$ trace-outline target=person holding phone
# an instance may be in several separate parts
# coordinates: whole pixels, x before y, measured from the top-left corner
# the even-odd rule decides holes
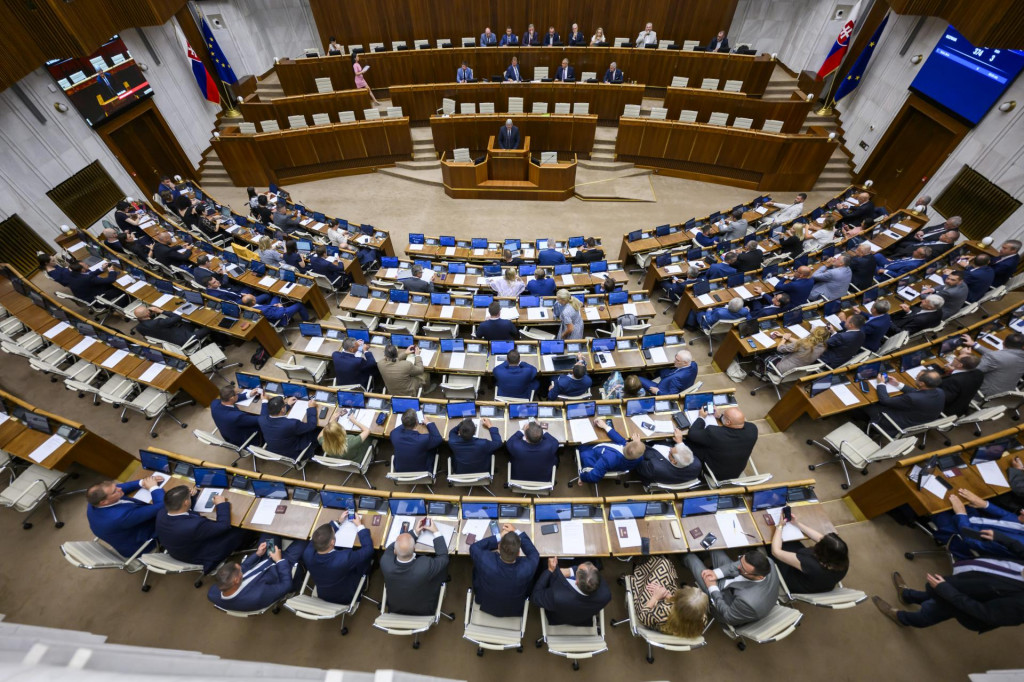
[[[733,479],[743,474],[758,437],[757,427],[753,424],[746,422],[743,412],[737,407],[728,407],[723,409],[711,409],[701,408],[696,419],[689,429],[685,441],[695,456],[703,462],[719,480]]]
[[[713,568],[708,569],[696,552],[684,554],[684,561],[700,588],[709,595],[713,616],[729,625],[738,626],[757,621],[767,616],[777,602],[780,584],[778,572],[761,549],[751,549],[736,561],[731,560],[724,550],[714,549],[710,553]]]
[[[446,578],[449,561],[447,542],[429,516],[420,519],[415,529],[401,533],[393,543],[387,547],[380,561],[380,567],[388,594],[387,609],[394,613],[406,615],[433,615],[436,610],[441,588]],[[414,550],[418,536],[425,530],[432,532],[434,554],[416,554]]]
[[[477,540],[470,545],[470,555],[473,562],[473,588],[474,600],[483,612],[496,617],[521,617],[524,603],[528,597],[539,562],[539,553],[526,532],[518,533],[512,524],[501,524],[499,535],[492,534],[486,538]]]
[[[579,448],[580,463],[584,469],[580,473],[580,482],[597,483],[609,472],[630,471],[637,466],[647,449],[638,432],[628,441],[622,436],[602,418],[594,418],[594,424],[597,428],[605,431],[612,443],[602,443],[591,446],[585,445]]]
[[[293,540],[286,550],[282,550],[280,540],[268,538],[261,542],[256,552],[248,557],[240,564],[234,561],[226,563],[218,569],[215,576],[216,582],[208,591],[208,599],[216,606],[225,610],[247,612],[267,609],[297,587],[292,575],[292,569],[298,562],[308,542]],[[302,573],[295,573],[301,585]]]
[[[848,546],[835,532],[823,534],[803,523],[790,512],[791,520],[785,513],[781,514],[772,537],[771,551],[783,579],[792,593],[821,593],[831,591],[845,576],[849,568]],[[782,542],[783,529],[788,523],[792,523],[798,528],[814,543],[813,547],[806,547],[800,541]]]
[[[937,542],[946,542],[954,535],[961,535],[958,540],[950,544],[950,551],[955,558],[966,559],[979,555],[984,557],[1007,558],[1014,556],[1008,544],[995,541],[990,533],[999,532],[1005,539],[1024,544],[1024,508],[1018,508],[1014,511],[999,506],[978,496],[970,490],[961,488],[948,496],[952,509],[935,515],[932,519],[938,529],[934,536]],[[987,536],[981,535],[987,531]]]
[[[303,552],[302,560],[316,586],[318,598],[337,604],[347,604],[351,602],[361,577],[369,573],[375,550],[370,530],[364,525],[360,515],[345,508],[337,520],[321,525],[314,531],[310,542]],[[354,524],[359,546],[350,548],[335,546],[335,537],[341,525],[347,522]]]

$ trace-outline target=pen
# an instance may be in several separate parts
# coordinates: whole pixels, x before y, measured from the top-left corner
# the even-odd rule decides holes
[[[753,539],[758,539],[754,535],[747,533],[741,529],[738,525],[736,520],[734,519],[732,522],[734,530],[735,530]]]

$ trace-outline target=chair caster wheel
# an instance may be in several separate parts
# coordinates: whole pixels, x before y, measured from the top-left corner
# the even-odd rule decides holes
[[[742,641],[737,643],[737,647],[740,651],[744,651],[746,648],[746,644]]]
[[[418,641],[414,641],[412,645],[413,650],[414,649],[418,649],[420,648],[420,644]]]
[[[198,589],[202,587],[203,581],[201,577],[194,582],[194,586],[197,590]]]
[[[23,523],[23,528],[24,530],[28,530],[32,528],[33,524],[29,522],[25,522],[27,523]]]
[[[625,580],[623,576],[619,576],[616,581],[618,585],[623,586],[625,585]]]
[[[341,628],[341,635],[344,636],[346,636],[347,635],[349,631],[347,626]]]
[[[182,429],[186,429],[188,426],[188,424],[187,423],[183,423],[180,425]]]
[[[849,489],[850,485],[846,483],[841,484],[841,489],[845,490]]]
[[[483,657],[484,653],[484,652],[483,648],[478,648],[476,652],[476,655],[479,657]]]
[[[155,439],[156,437],[157,439],[158,435],[157,433],[153,433],[152,435],[151,433],[151,437]]]
[[[516,651],[521,654],[524,650],[522,645],[521,645],[517,647]]]
[[[84,393],[79,393],[78,396],[79,399],[84,398]]]
[[[574,671],[578,671],[580,668],[579,662],[574,660],[572,666]]]
[[[272,614],[276,615],[280,613],[280,606],[275,606],[272,610]]]
[[[808,469],[811,471],[814,471],[816,467],[815,465],[808,465]]]
[[[807,439],[806,442],[807,445],[813,445],[813,440],[811,439]]]
[[[121,423],[127,423],[129,421],[128,418],[121,418]]]
[[[59,529],[64,527],[65,523],[61,521],[55,523],[55,528]]]
[[[543,638],[541,638],[535,641],[535,647],[540,649],[543,645]]]
[[[753,396],[756,395],[756,390],[751,390],[749,394]]]
[[[569,488],[570,488],[574,487],[574,483],[572,482],[570,482],[567,484]]]
[[[868,470],[869,469],[865,468],[860,471],[861,474],[866,476],[868,474]]]
[[[915,557],[913,553],[911,552],[907,552],[903,554],[907,560],[913,561]]]
[[[141,587],[141,591],[145,592],[149,592],[152,586],[147,584],[148,585],[144,585]]]
[[[652,656],[648,656],[647,658],[646,656],[646,660],[649,664],[653,664],[654,662],[654,657]]]

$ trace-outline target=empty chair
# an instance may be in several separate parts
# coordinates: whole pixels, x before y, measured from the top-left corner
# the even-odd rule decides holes
[[[495,104],[492,102],[482,102],[478,104],[479,113],[484,114],[495,114]]]
[[[694,110],[688,110],[684,109],[680,111],[679,121],[684,122],[696,122],[697,114],[698,112]]]
[[[686,51],[691,51],[700,45],[699,41],[693,40],[684,40],[682,49]]]
[[[442,105],[441,109],[443,114],[448,115],[454,114],[456,110],[456,103],[453,99],[447,98],[442,98]]]
[[[589,115],[589,102],[574,102],[573,105],[573,115]]]
[[[752,125],[753,119],[746,117],[737,117],[734,119],[733,126],[735,128],[746,129],[750,129]]]
[[[549,625],[545,609],[540,608],[542,635],[535,643],[538,648],[546,643],[550,653],[567,658],[572,661],[573,670],[579,670],[579,660],[591,658],[608,650],[605,640],[605,623],[604,608],[594,617],[591,625],[587,626],[557,625]]]
[[[746,486],[764,484],[774,476],[770,473],[766,474],[759,474],[752,455],[748,461],[748,467],[752,473],[750,474],[744,474],[735,478],[719,481],[711,470],[706,464],[704,468],[705,476],[709,488],[716,488],[734,486]]]
[[[374,108],[364,109],[363,111],[365,120],[380,120],[380,113],[378,109]]]
[[[264,120],[260,122],[260,126],[263,132],[276,132],[280,130],[279,123],[275,120]]]
[[[317,126],[320,125],[329,125],[331,122],[328,114],[324,113],[314,113],[312,115],[313,125]]]
[[[307,446],[297,457],[293,457],[276,453],[266,448],[250,444],[247,448],[253,459],[253,468],[258,474],[258,469],[257,460],[279,463],[287,467],[280,475],[284,476],[293,469],[298,470],[302,475],[304,481],[306,477],[305,472],[305,466],[308,460],[308,456],[311,451],[311,446]]]
[[[654,119],[663,120],[667,119],[667,108],[661,107],[653,107],[651,110],[650,118]]]
[[[476,114],[476,104],[472,102],[467,103],[460,103],[460,114]]]
[[[571,110],[571,103],[556,102],[554,106],[554,114],[570,114]]]
[[[665,39],[666,40],[659,40],[658,42],[657,49],[668,49],[670,45],[672,45],[674,41]]]
[[[328,364],[327,360],[305,355],[299,356],[293,353],[290,361],[284,362],[275,362],[275,366],[285,372],[289,381],[300,381],[309,383],[320,384],[325,376]]]
[[[915,441],[913,437],[897,439],[880,446],[858,427],[848,422],[824,436],[821,441],[809,439],[806,443],[819,446],[831,454],[834,459],[821,463],[808,465],[809,470],[813,471],[822,466],[838,462],[842,466],[845,481],[841,486],[844,490],[849,488],[850,481],[847,463],[867,475],[868,465],[872,462],[904,456],[913,449]]]
[[[429,49],[431,43],[427,40],[414,40],[413,43],[415,49]]]
[[[308,126],[307,120],[304,115],[290,115],[288,117],[289,127],[294,129],[297,128],[304,128]]]
[[[187,428],[187,424],[182,422],[172,414],[173,409],[196,402],[191,399],[178,403],[173,403],[173,394],[153,387],[147,387],[128,402],[125,403],[121,413],[121,422],[127,422],[126,413],[130,410],[143,414],[147,420],[153,420],[149,433],[155,439],[158,435],[155,430],[161,420],[166,416],[172,419],[182,428]]]
[[[419,616],[395,614],[388,611],[387,602],[387,588],[385,584],[380,604],[381,612],[372,625],[388,634],[402,636],[413,636],[413,649],[419,649],[419,634],[428,630],[444,616],[450,620],[454,620],[454,613],[447,613],[442,610],[447,583],[443,583],[438,598],[436,609],[434,615]]]
[[[385,46],[383,42],[370,42],[369,45],[370,52],[382,52],[386,51]]]
[[[162,575],[171,575],[195,572],[200,574],[193,584],[197,588],[202,587],[203,569],[202,564],[192,564],[172,558],[167,551],[153,552],[141,555],[138,559],[146,568],[141,587],[142,592],[148,592],[151,587],[148,583],[148,579],[151,573]]]
[[[355,122],[356,120],[354,111],[338,111],[338,117],[339,123],[346,123]]]
[[[485,491],[493,496],[494,494],[488,487],[493,481],[495,469],[495,462],[496,458],[492,453],[489,471],[478,473],[469,473],[459,474],[453,473],[451,459],[448,459],[447,466],[447,480],[449,487],[469,487],[468,495],[473,495],[473,487],[482,487]]]
[[[450,47],[451,43],[449,39],[439,38],[436,41],[436,48],[439,49],[444,48],[446,45]]]
[[[726,126],[728,118],[728,114],[723,112],[712,112],[709,118],[708,124],[715,125]]]
[[[404,116],[402,108],[398,106],[390,106],[386,108],[386,114],[388,118],[400,118]]]
[[[239,123],[239,132],[242,134],[251,135],[257,133],[257,131],[255,123],[243,121]]]
[[[458,148],[453,151],[453,160],[456,162],[471,162],[470,152],[468,148]]]
[[[350,54],[354,53],[357,49],[360,52],[364,52],[364,46],[361,44],[352,44],[347,46],[347,48]]]
[[[524,110],[523,107],[523,97],[509,97],[508,102],[508,113],[513,114],[522,114]]]
[[[399,40],[397,41],[392,41],[391,46],[391,50],[397,50],[400,48],[407,48],[407,43],[403,40]]]
[[[215,428],[213,432],[204,431],[200,429],[193,429],[193,434],[199,441],[205,445],[224,448],[230,450],[235,453],[237,457],[231,464],[231,467],[235,465],[240,458],[250,455],[246,449],[249,444],[257,434],[254,432],[241,446],[237,446],[229,442],[221,437],[218,432],[219,430]]]
[[[537,81],[549,78],[549,70],[547,66],[536,66],[534,70],[533,80]]]
[[[723,91],[728,92],[742,92],[743,80],[731,80],[727,79],[724,84]],[[716,86],[717,89],[717,83]]]
[[[672,76],[671,87],[688,87],[688,77],[682,76]]]
[[[598,79],[597,78],[597,73],[595,72],[583,71],[581,75],[581,82],[586,82]]]
[[[345,625],[345,617],[356,612],[363,598],[377,604],[376,600],[363,595],[367,582],[367,576],[362,576],[350,602],[346,604],[338,604],[326,601],[317,597],[317,591],[315,586],[309,587],[310,575],[307,573],[298,594],[284,601],[284,607],[299,617],[308,620],[328,620],[341,616],[341,635],[347,635],[348,629]]]
[[[700,88],[703,89],[713,90],[717,90],[719,85],[720,80],[713,78],[703,78]]]
[[[63,543],[60,547],[61,552],[65,559],[74,566],[91,570],[109,568],[115,568],[133,573],[142,569],[142,564],[137,561],[139,556],[154,540],[147,540],[141,544],[131,557],[126,558],[96,538],[91,541],[71,541]]]
[[[625,104],[622,116],[625,117],[640,117],[641,106],[636,104]]]
[[[304,50],[304,56],[307,58],[316,58],[321,56],[319,49],[315,47],[309,47]]]
[[[466,47],[475,47],[475,39],[471,36],[467,37],[463,37],[461,40],[461,46],[465,48]]]
[[[425,485],[430,493],[433,494],[432,486],[436,478],[439,460],[439,455],[435,454],[432,470],[426,471],[417,471],[397,472],[394,468],[394,456],[391,457],[390,471],[386,474],[386,478],[392,481],[398,485],[408,485],[412,486],[409,492],[414,492],[419,485]]]
[[[650,597],[645,593],[638,595],[634,594],[634,588],[631,574],[622,576],[626,592],[627,619],[611,622],[612,628],[628,621],[631,633],[635,637],[641,637],[647,644],[647,663],[654,663],[653,646],[670,651],[683,652],[690,651],[705,646],[707,643],[703,635],[692,639],[667,634],[645,627],[639,623],[635,604],[637,598],[645,601]],[[708,627],[712,624],[709,618]]]
[[[330,93],[334,91],[334,88],[330,77],[318,77],[314,79],[318,94],[319,93]]]
[[[762,127],[762,131],[766,132],[777,133],[781,132],[783,123],[781,120],[766,119]]]
[[[536,114],[548,114],[548,102],[534,102],[532,105],[531,113]]]
[[[631,42],[629,38],[622,37],[618,37],[614,39],[613,47],[627,47],[631,45]]]
[[[529,609],[529,599],[525,600],[521,616],[505,617],[497,617],[483,612],[475,601],[471,587],[467,592],[463,638],[477,645],[477,655],[482,656],[485,649],[498,650],[516,649],[522,653],[522,642]]]
[[[776,604],[766,617],[758,621],[735,627],[728,625],[723,626],[726,635],[737,641],[737,646],[741,651],[746,648],[745,639],[760,644],[778,641],[792,634],[802,617],[800,612],[792,608]]]
[[[29,520],[45,502],[48,507],[56,527],[61,528],[65,524],[58,518],[54,504],[59,498],[84,491],[80,490],[65,492],[62,485],[70,475],[62,471],[48,469],[37,464],[32,464],[22,472],[0,493],[0,507],[12,508],[20,512],[29,512],[22,522],[24,530],[30,529],[33,525]]]

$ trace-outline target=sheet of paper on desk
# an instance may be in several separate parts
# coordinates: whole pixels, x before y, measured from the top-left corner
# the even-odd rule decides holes
[[[139,280],[130,285],[125,288],[126,292],[133,294],[145,287],[147,284],[144,280]]]
[[[362,298],[356,305],[356,309],[360,311],[365,311],[369,309],[373,299],[367,298]]]
[[[445,250],[445,255],[450,256],[455,255],[456,251],[456,247],[446,247]]]
[[[904,235],[912,230],[913,228],[912,226],[901,223],[897,223],[890,226],[889,230],[890,229],[898,232]]]
[[[586,318],[589,321],[600,320],[600,312],[597,307],[593,306],[586,306],[583,311]]]
[[[276,509],[283,502],[278,499],[264,498],[260,500],[250,522],[254,525],[271,525],[276,515]]]
[[[766,284],[767,283],[773,287],[773,288],[777,286],[777,285],[781,280],[777,277],[770,277],[765,280]]]
[[[482,248],[475,248],[477,249],[473,249],[473,254],[476,256],[480,256],[485,255],[486,251],[486,249]]]
[[[840,400],[845,406],[855,405],[861,402],[859,398],[851,392],[847,385],[835,385],[830,389]]]
[[[129,352],[125,350],[117,350],[105,359],[101,364],[102,367],[110,369],[114,367],[124,358],[128,356]]]
[[[424,366],[429,366],[432,360],[436,353],[435,349],[424,349],[420,348],[420,355],[421,361]]]
[[[898,295],[903,299],[907,301],[911,301],[915,299],[920,295],[918,291],[911,287],[907,286],[902,288],[898,291]]]
[[[314,353],[319,351],[325,339],[324,337],[310,337],[307,342],[305,352]]]
[[[436,273],[433,269],[425,269],[421,272],[420,279],[426,282],[431,282],[434,277],[435,277]],[[449,247],[454,251],[454,247]]]
[[[938,479],[936,475],[933,474],[926,477],[924,482],[922,488],[933,494],[941,500],[945,499],[946,496],[949,491]]]
[[[454,315],[455,309],[453,305],[443,305],[440,312],[440,317],[446,319],[451,319]]]
[[[985,334],[979,338],[979,340],[999,350],[1003,350],[1003,341],[997,336],[993,334]]]
[[[719,512],[715,514],[715,518],[721,532],[721,537],[726,547],[744,546],[750,543],[752,539],[747,537],[744,533],[740,525],[739,514],[732,512]]]
[[[388,279],[399,279],[399,272],[400,272],[398,268],[388,268],[384,270],[383,278]]]
[[[762,346],[769,348],[775,346],[775,340],[763,332],[759,332],[751,336],[755,341]]]
[[[767,206],[762,205],[755,208],[755,211],[761,215],[765,215],[768,211],[769,210]]]
[[[140,375],[139,380],[145,382],[150,382],[156,378],[167,366],[162,363],[154,363],[149,367]]]
[[[752,298],[755,296],[743,285],[733,287],[734,293],[742,298],[747,299]]]
[[[372,239],[369,235],[362,235],[356,239],[357,242],[364,245],[369,243],[373,240]]]
[[[920,374],[928,369],[926,366],[919,366],[910,369],[906,371],[906,374],[916,379]]]
[[[29,458],[33,461],[38,462],[42,462],[58,448],[67,441],[59,435],[52,435],[29,454]]]
[[[554,371],[553,360],[553,356],[549,355],[545,355],[541,357],[542,366],[544,370],[549,372]]]
[[[394,270],[395,274],[393,278],[401,280],[412,276],[411,270],[405,267],[396,269],[389,269],[387,277],[391,278],[390,272]]]
[[[642,424],[644,422],[653,423],[653,422],[648,415],[633,415],[629,418],[635,426],[642,432],[644,436],[649,436],[656,432],[650,429],[645,428]]]
[[[488,531],[489,521],[488,519],[470,519],[465,522],[462,532],[465,535],[475,535],[478,541],[483,539]]]
[[[598,352],[595,356],[602,368],[614,368],[616,365],[613,354],[609,352]]]
[[[599,440],[594,428],[592,422],[588,419],[569,419],[570,431],[575,442],[587,444]]]
[[[562,275],[563,284],[571,285],[575,284],[574,276],[571,274]]]
[[[649,349],[651,361],[656,363],[663,364],[668,362],[666,353],[664,348],[659,346],[660,347],[653,347]]]
[[[793,541],[805,539],[806,535],[793,523],[787,523],[782,532],[782,537],[783,541]],[[782,513],[782,507],[775,507],[762,510],[766,513],[770,514],[777,526]],[[770,535],[766,540],[771,540]]]
[[[465,284],[466,278],[466,274],[455,274],[453,277],[453,283],[456,285],[461,285]]]
[[[990,486],[1009,487],[1009,482],[996,461],[987,461],[975,465],[984,482]]]
[[[264,276],[258,281],[258,285],[262,287],[269,287],[274,285],[277,281],[277,279],[271,276]]]
[[[280,293],[287,294],[291,292],[299,284],[295,283],[288,282],[283,284],[280,290]]]
[[[250,390],[245,392],[244,397],[240,397],[236,403],[236,406],[244,407],[250,405],[256,399],[257,395],[254,390]]]
[[[538,306],[534,307],[528,308],[528,316],[527,316],[529,320],[541,320],[546,318],[546,312],[544,308]]]
[[[666,266],[665,265],[664,269],[667,274],[678,274],[682,272],[682,268],[676,264],[670,264]]]
[[[354,422],[370,427],[374,422],[376,414],[374,410],[364,408],[356,410],[355,414],[350,413],[340,418],[339,422],[346,431],[359,431],[360,429]]]
[[[561,522],[560,532],[562,543],[562,556],[571,557],[581,556],[586,554],[586,546],[583,521],[577,520],[571,520]]]
[[[812,329],[818,327],[822,327],[826,326],[826,321],[819,319],[812,319],[808,321],[808,323]]]
[[[941,275],[936,274],[932,274],[928,276],[928,280],[933,282],[938,285],[944,285],[944,280]]]
[[[213,499],[214,496],[223,494],[223,489],[217,488],[203,488],[198,495],[194,506],[194,510],[199,513],[205,513],[213,510],[215,506]]]
[[[70,325],[64,322],[60,322],[55,325],[42,334],[45,338],[52,339],[64,331],[71,328]]]
[[[71,349],[70,348],[70,353],[77,355],[83,352],[96,342],[96,339],[92,337],[85,337]]]
[[[407,250],[412,251],[422,251],[425,245],[421,244],[409,244],[407,248]]]
[[[449,359],[449,369],[464,369],[466,357],[466,352],[451,352]]]
[[[292,406],[287,416],[290,419],[303,420],[309,407],[309,402],[305,400],[297,400]]]
[[[0,424],[2,424],[8,420],[10,416],[6,413],[0,413]]]
[[[811,333],[806,329],[802,325],[797,324],[785,328],[797,338],[803,338],[807,337]]]
[[[115,280],[116,284],[123,287],[129,285],[134,281],[131,275],[125,274]]]
[[[434,524],[438,532],[444,539],[447,546],[451,547],[451,540],[455,531],[455,526],[435,520]],[[425,530],[417,537],[417,544],[421,544],[427,547],[433,547],[435,534],[429,530]]]
[[[823,216],[820,217],[816,219],[816,221],[819,224],[824,224],[825,217]]]
[[[519,313],[517,308],[511,307],[506,308],[501,308],[500,313],[500,318],[506,320],[517,320],[519,317]]]
[[[397,304],[395,314],[403,316],[408,315],[411,308],[411,304],[406,302]]]
[[[521,251],[522,258],[531,259],[535,257],[535,250],[532,248],[523,248]]]
[[[697,419],[700,419],[699,410],[689,410],[684,412],[691,425],[695,423]],[[714,425],[721,425],[715,416],[709,415],[705,419],[707,426]]]
[[[104,259],[87,268],[91,272],[99,271],[110,263],[105,259]]]
[[[175,297],[170,294],[163,294],[150,305],[152,305],[159,308],[164,306]]]
[[[627,303],[623,305],[623,314],[630,314],[634,316],[638,314],[637,307],[635,303]]]
[[[340,525],[335,536],[335,548],[346,548],[351,549],[354,545],[358,532],[357,528],[351,520],[347,520]]]
[[[872,252],[875,253],[882,250],[882,246],[877,244],[871,241],[867,241],[863,244],[867,244]]]
[[[697,297],[697,302],[702,306],[709,306],[714,305],[715,301],[710,294],[704,294]]]
[[[134,499],[147,504],[152,502],[152,491],[144,488],[140,487],[133,496]],[[157,488],[164,488],[169,479],[168,476],[161,474],[154,474],[154,476],[157,480]]]
[[[881,232],[881,235],[894,239],[899,239],[901,235],[898,234],[889,230],[885,230]]]
[[[638,525],[635,519],[622,519],[614,521],[615,529],[615,535],[621,548],[636,547],[641,546],[641,538]]]

